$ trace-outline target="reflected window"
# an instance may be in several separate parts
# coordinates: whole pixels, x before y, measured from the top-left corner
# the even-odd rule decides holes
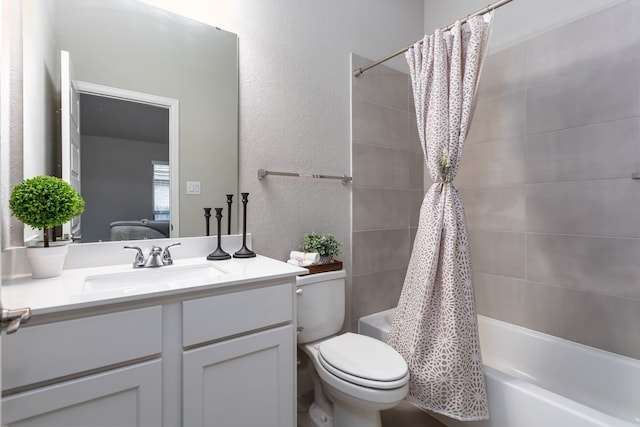
[[[161,220],[170,220],[170,178],[169,163],[160,161],[152,161],[153,171],[152,183],[153,193],[153,206],[154,220],[158,221]]]

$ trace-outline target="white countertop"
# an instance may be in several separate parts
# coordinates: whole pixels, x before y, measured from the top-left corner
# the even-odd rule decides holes
[[[174,295],[186,292],[198,291],[289,277],[306,274],[308,270],[266,257],[258,255],[254,258],[242,259],[233,258],[221,261],[207,261],[205,257],[179,259],[174,261],[174,265],[155,268],[134,269],[130,263],[97,267],[64,270],[61,276],[45,279],[33,279],[28,275],[5,279],[2,284],[1,295],[3,306],[13,308],[31,307],[33,315],[45,314],[117,303],[142,300],[147,298]],[[194,268],[211,273],[198,275],[188,280],[163,280],[162,275],[180,277],[179,271],[191,272]],[[101,288],[99,281],[106,276],[116,284],[110,289]],[[144,285],[126,284],[141,279]],[[99,280],[91,284],[91,278]],[[120,276],[123,280],[118,283]]]

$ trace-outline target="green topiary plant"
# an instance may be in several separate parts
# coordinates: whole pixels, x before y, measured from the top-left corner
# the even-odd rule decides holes
[[[304,252],[315,252],[319,254],[321,258],[324,258],[330,261],[336,256],[340,255],[341,252],[340,247],[343,245],[331,234],[317,234],[313,232],[304,235],[304,242],[301,248]]]
[[[13,188],[9,201],[10,210],[15,217],[24,223],[38,230],[43,230],[44,238],[44,247],[49,247],[49,229],[64,224],[80,214],[84,211],[85,202],[78,192],[69,184],[62,179],[50,176],[38,176],[24,180]]]

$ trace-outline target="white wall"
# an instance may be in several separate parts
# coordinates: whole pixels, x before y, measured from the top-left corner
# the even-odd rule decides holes
[[[489,50],[493,52],[498,51],[539,34],[590,14],[623,0],[515,0],[496,11]],[[424,32],[430,33],[455,21],[479,10],[491,3],[485,0],[424,0]]]
[[[239,34],[240,57],[240,192],[250,192],[248,210],[248,231],[253,233],[254,248],[260,253],[285,260],[290,250],[300,246],[305,231],[332,232],[345,244],[345,255],[350,253],[350,187],[339,182],[273,177],[258,182],[256,176],[257,168],[337,175],[350,174],[350,51],[371,58],[381,57],[420,37],[423,30],[423,0],[351,0],[306,1],[296,0],[224,0],[210,1],[186,0],[179,3],[171,0],[144,0],[149,3]]]

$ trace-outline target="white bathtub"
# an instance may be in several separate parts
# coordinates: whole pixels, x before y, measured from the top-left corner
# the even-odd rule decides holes
[[[485,421],[465,423],[440,416],[437,417],[449,426],[512,427],[640,427],[640,361],[600,350],[478,315],[482,355],[485,366],[490,413],[490,419]],[[385,341],[396,309],[392,309],[361,318],[359,322],[359,332]]]

